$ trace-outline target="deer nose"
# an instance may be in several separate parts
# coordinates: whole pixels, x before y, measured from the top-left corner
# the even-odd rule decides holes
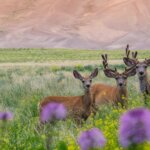
[[[119,83],[119,86],[122,86],[123,84],[124,83]]]
[[[85,86],[89,88],[91,86],[89,84]]]
[[[140,75],[143,75],[145,73],[141,71],[140,73],[139,71]]]

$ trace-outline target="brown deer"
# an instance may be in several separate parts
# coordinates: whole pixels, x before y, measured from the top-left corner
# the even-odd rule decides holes
[[[73,117],[76,122],[77,120],[77,123],[81,123],[82,119],[86,120],[89,116],[91,114],[92,108],[92,96],[90,91],[91,87],[92,79],[96,77],[98,74],[98,68],[96,68],[91,74],[90,76],[86,77],[81,76],[75,69],[73,72],[73,74],[75,78],[80,80],[82,82],[85,92],[84,90],[84,95],[80,96],[67,96],[69,97],[61,96],[50,96],[43,99],[40,103],[40,114],[41,114],[43,107],[48,104],[52,102],[56,102],[64,104],[68,112],[69,116]]]
[[[91,88],[91,94],[92,92],[94,102],[93,103],[95,104],[95,108],[97,111],[97,106],[106,103],[110,103],[114,105],[114,106],[118,106],[118,103],[120,103],[122,107],[127,107],[127,95],[128,97],[127,90],[127,78],[136,74],[137,73],[133,71],[134,68],[132,67],[128,69],[124,69],[126,70],[122,73],[119,73],[116,68],[114,70],[109,68],[107,60],[107,55],[105,54],[106,55],[102,55],[104,69],[104,73],[107,77],[116,79],[117,85],[118,86],[111,86],[103,84],[94,84]]]
[[[123,58],[124,63],[128,66],[130,67],[135,66],[135,70],[138,76],[140,86],[140,90],[144,95],[146,101],[146,98],[147,95],[150,95],[150,81],[148,79],[147,67],[150,66],[150,59],[146,59],[143,61],[139,61],[137,58],[138,52],[136,51],[137,52],[132,52],[132,58],[129,57],[130,55],[129,45],[127,45],[126,50],[126,57]],[[146,102],[145,100],[145,104]]]

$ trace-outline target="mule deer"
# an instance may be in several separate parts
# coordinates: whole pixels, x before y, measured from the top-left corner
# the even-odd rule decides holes
[[[95,107],[104,103],[110,103],[114,105],[114,106],[118,106],[118,103],[120,103],[122,107],[127,107],[127,95],[128,97],[127,90],[127,78],[136,74],[136,72],[133,72],[133,69],[135,68],[132,67],[128,69],[124,69],[126,70],[122,73],[119,73],[116,68],[114,70],[109,68],[107,60],[107,55],[105,54],[106,55],[102,55],[104,69],[104,73],[107,77],[116,79],[117,85],[118,86],[111,86],[103,84],[97,84],[93,85],[91,89],[91,93],[92,93],[95,106]],[[96,109],[98,108],[94,108]]]
[[[150,81],[148,81],[148,78],[147,67],[150,66],[150,59],[146,59],[143,61],[139,61],[137,58],[138,52],[136,51],[137,52],[132,52],[132,58],[129,57],[130,55],[129,45],[127,45],[126,50],[126,57],[123,58],[124,63],[128,66],[131,67],[131,66],[135,66],[135,70],[138,76],[140,86],[140,90],[144,95],[145,99],[146,97],[146,95],[150,95]]]
[[[96,68],[91,74],[90,76],[86,77],[81,76],[75,69],[73,72],[73,74],[75,78],[80,80],[82,83],[85,91],[83,96],[72,96],[68,97],[62,96],[50,96],[43,99],[40,103],[40,114],[41,114],[43,107],[52,102],[56,102],[64,104],[64,105],[68,111],[69,112],[69,116],[71,116],[79,123],[81,122],[81,118],[82,119],[86,120],[89,116],[92,110],[92,96],[90,91],[92,80],[92,79],[98,75],[98,69]]]

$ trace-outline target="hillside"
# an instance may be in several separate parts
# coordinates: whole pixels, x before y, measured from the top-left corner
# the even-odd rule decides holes
[[[128,42],[132,47],[132,49],[150,49],[150,0],[82,0],[37,0],[6,0],[4,1],[0,0],[0,48],[6,47],[5,48],[13,47],[17,48],[22,47],[34,47],[39,48],[43,47],[58,48],[69,48],[92,49],[113,49],[124,48]]]

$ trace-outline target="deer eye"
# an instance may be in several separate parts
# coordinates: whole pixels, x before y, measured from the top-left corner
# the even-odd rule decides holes
[[[135,67],[138,68],[138,66]]]
[[[88,80],[91,82],[92,82],[92,80]]]
[[[145,66],[145,70],[147,67],[148,66]]]
[[[83,83],[86,81],[82,80],[82,84]]]

